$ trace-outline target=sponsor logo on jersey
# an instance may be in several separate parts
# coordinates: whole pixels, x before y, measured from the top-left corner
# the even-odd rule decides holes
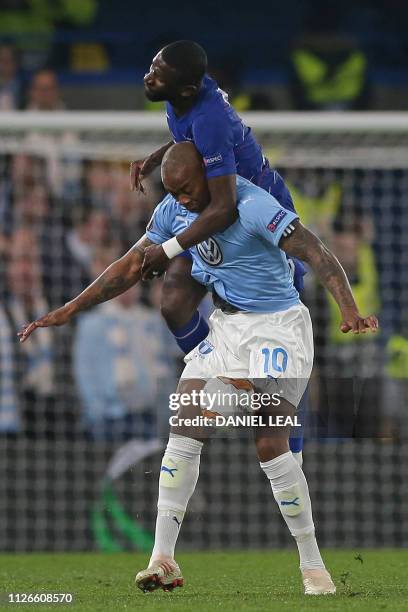
[[[222,263],[223,257],[221,250],[218,244],[214,238],[209,238],[208,240],[201,243],[197,245],[197,249],[198,253],[204,262],[211,266],[216,266]]]
[[[220,154],[215,154],[209,157],[204,157],[203,160],[206,167],[208,167],[214,165],[223,161],[223,158],[221,154],[219,153]]]
[[[279,224],[286,215],[288,213],[284,210],[279,210],[267,226],[267,229],[272,232],[275,232]]]

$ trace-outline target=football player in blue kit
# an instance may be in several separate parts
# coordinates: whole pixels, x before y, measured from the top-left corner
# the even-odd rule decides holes
[[[144,80],[146,96],[152,101],[166,101],[166,117],[172,140],[144,160],[133,162],[131,166],[131,188],[143,190],[142,181],[160,164],[165,153],[172,144],[184,141],[193,142],[203,158],[211,197],[210,203],[191,226],[175,238],[146,250],[143,271],[143,279],[151,278],[166,269],[162,292],[161,311],[180,348],[187,353],[200,343],[208,334],[208,325],[197,309],[207,291],[191,277],[191,257],[187,249],[207,240],[215,233],[231,225],[237,219],[237,197],[235,179],[238,174],[273,195],[282,207],[293,212],[294,205],[289,191],[279,173],[271,168],[250,128],[246,126],[228,101],[227,94],[220,89],[215,81],[207,75],[207,59],[205,51],[196,42],[183,40],[168,45],[157,53]],[[296,290],[302,291],[305,268],[300,260],[290,259]],[[290,447],[298,461],[302,464],[302,432],[298,431],[290,439]],[[305,397],[299,409],[299,415],[304,413]],[[187,193],[180,195],[182,204]]]
[[[198,481],[201,450],[207,435],[190,421],[201,415],[203,406],[188,400],[222,376],[227,382],[248,381],[269,397],[278,389],[282,400],[276,408],[269,402],[261,408],[266,417],[275,415],[292,416],[302,396],[313,366],[313,336],[310,316],[293,284],[285,254],[306,260],[337,303],[342,316],[341,332],[358,334],[377,330],[378,322],[375,316],[360,316],[344,270],[334,256],[310,231],[303,227],[295,212],[282,208],[275,198],[242,177],[235,177],[238,218],[230,227],[213,235],[210,243],[191,248],[193,263],[191,272],[196,281],[214,294],[216,308],[209,321],[210,327],[203,351],[199,345],[187,355],[178,388],[179,397],[188,399],[181,403],[170,433],[160,472],[158,506],[154,547],[148,567],[137,574],[136,583],[144,592],[161,588],[168,590],[183,585],[183,575],[174,557],[175,547],[188,503]],[[189,229],[210,204],[211,196],[201,157],[193,143],[175,144],[165,155],[162,165],[163,182],[169,193],[156,208],[145,234],[124,256],[112,264],[81,294],[60,308],[23,327],[18,336],[23,343],[36,328],[66,324],[77,313],[121,294],[140,280],[145,250],[153,244],[163,244]],[[290,452],[288,427],[282,426],[274,430],[275,435],[263,427],[255,428],[255,443],[260,466],[269,481],[275,499],[285,522],[297,545],[305,595],[335,594],[336,589],[325,566],[317,544],[307,481],[301,467]]]

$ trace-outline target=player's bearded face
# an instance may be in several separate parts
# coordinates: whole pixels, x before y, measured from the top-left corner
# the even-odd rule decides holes
[[[145,96],[151,101],[156,102],[174,99],[179,95],[179,89],[175,81],[173,72],[161,58],[160,54],[154,58],[148,73],[145,74],[144,79]]]
[[[148,99],[153,102],[165,101],[169,98],[166,86],[148,85],[145,81],[145,94]]]

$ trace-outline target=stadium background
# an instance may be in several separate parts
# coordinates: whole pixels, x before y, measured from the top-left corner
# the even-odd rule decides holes
[[[0,182],[0,550],[7,551],[150,549],[159,461],[166,435],[166,394],[173,389],[182,360],[158,313],[160,280],[79,319],[68,328],[40,332],[21,348],[14,336],[21,323],[68,300],[141,235],[162,190],[157,175],[149,183],[146,197],[128,191],[128,164],[167,140],[161,106],[147,106],[141,85],[142,76],[157,48],[180,37],[193,37],[208,49],[211,69],[239,109],[259,114],[247,116],[270,158],[290,184],[301,219],[327,242],[345,265],[362,311],[378,311],[383,328],[378,339],[345,339],[336,333],[336,319],[330,302],[309,272],[304,299],[312,310],[316,337],[316,366],[312,383],[304,467],[309,480],[320,543],[327,546],[404,546],[408,545],[406,465],[408,351],[406,250],[408,171],[408,116],[408,84],[404,2],[345,4],[337,8],[314,2],[270,3],[255,13],[224,3],[222,9],[211,3],[181,11],[163,2],[141,7],[137,3],[100,1],[20,3],[9,0],[0,11]],[[255,457],[251,440],[218,436],[204,453],[200,483],[179,540],[183,549],[269,547],[290,545]],[[331,112],[296,116],[275,113],[289,110]],[[73,110],[110,111],[105,114],[76,115]],[[144,115],[120,115],[124,110],[144,111]]]

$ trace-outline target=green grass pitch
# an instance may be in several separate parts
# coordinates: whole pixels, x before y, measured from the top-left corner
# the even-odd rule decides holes
[[[103,554],[82,553],[60,554],[0,554],[0,592],[44,592],[73,593],[75,601],[72,605],[61,604],[1,605],[2,609],[33,610],[65,609],[77,612],[102,610],[112,612],[123,610],[203,612],[218,610],[235,612],[250,610],[263,611],[354,610],[358,611],[397,610],[408,610],[408,550],[375,550],[354,550],[340,551],[330,550],[324,551],[324,557],[339,591],[335,596],[305,597],[302,593],[297,554],[287,551],[259,552],[212,552],[177,555],[184,575],[186,585],[169,594],[161,591],[144,594],[133,586],[134,573],[146,566],[147,555],[125,553]]]

